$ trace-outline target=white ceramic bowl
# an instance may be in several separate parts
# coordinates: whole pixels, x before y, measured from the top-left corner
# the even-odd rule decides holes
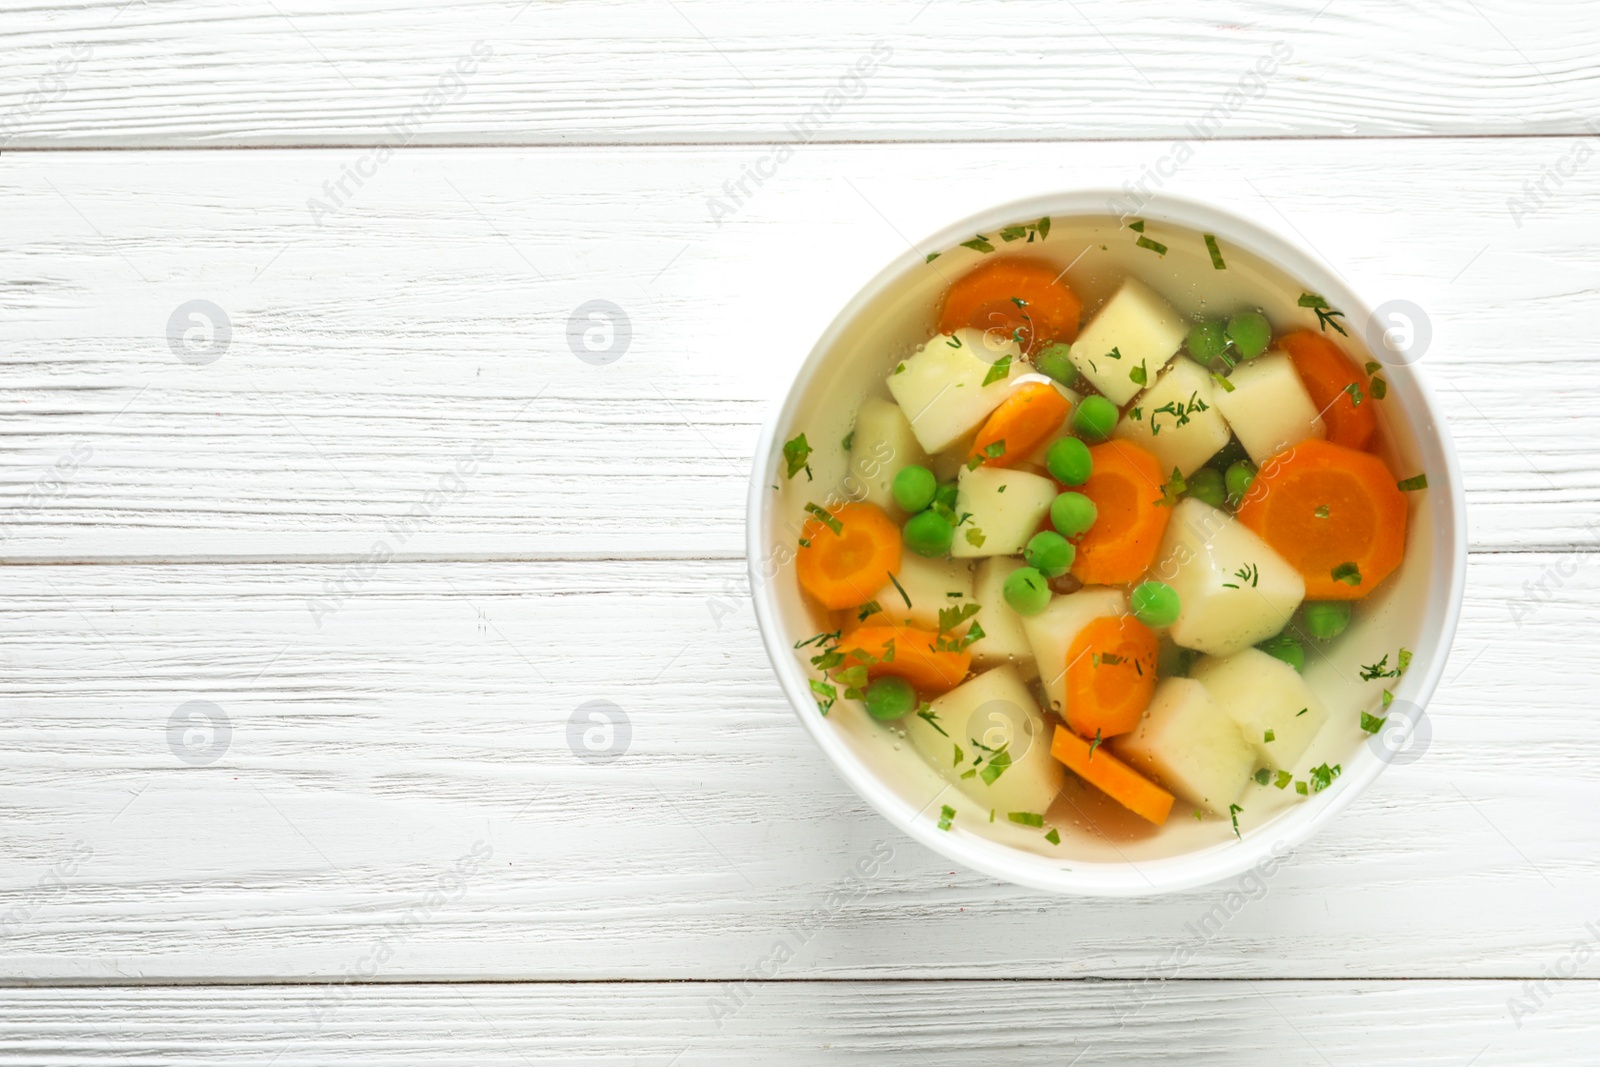
[[[1080,825],[1055,848],[1004,827],[939,829],[932,803],[939,780],[909,746],[844,700],[824,718],[807,685],[814,672],[793,646],[821,628],[799,591],[791,558],[806,499],[820,500],[845,477],[847,460],[840,443],[863,396],[880,390],[894,353],[926,338],[932,306],[946,281],[923,262],[926,251],[939,249],[951,276],[981,257],[957,244],[1005,225],[1051,216],[1050,251],[1069,258],[1085,234],[1111,249],[1107,272],[1131,265],[1146,279],[1182,270],[1183,256],[1206,256],[1204,248],[1175,247],[1159,260],[1107,217],[1120,192],[1085,189],[998,206],[934,235],[878,273],[838,315],[804,361],[757,449],[749,499],[748,554],[756,615],[774,668],[801,722],[852,787],[883,816],[921,843],[954,861],[1009,882],[1062,893],[1099,896],[1138,896],[1174,891],[1237,875],[1302,842],[1347,806],[1376,778],[1414,729],[1420,737],[1428,728],[1422,710],[1441,677],[1456,627],[1465,580],[1466,528],[1460,469],[1443,420],[1413,361],[1425,352],[1378,352],[1390,388],[1379,409],[1388,443],[1385,453],[1399,478],[1425,470],[1429,489],[1412,494],[1406,562],[1363,607],[1337,645],[1346,670],[1308,663],[1307,676],[1331,712],[1311,752],[1344,768],[1330,788],[1305,798],[1271,789],[1247,790],[1240,839],[1223,823],[1188,820],[1181,806],[1158,835],[1117,840]],[[1318,256],[1286,236],[1215,206],[1163,196],[1140,213],[1155,234],[1165,225],[1216,235],[1227,255],[1228,270],[1212,276],[1207,292],[1239,287],[1232,296],[1285,284],[1323,295],[1352,324],[1344,346],[1358,359],[1375,309]],[[1351,667],[1402,647],[1415,655],[1404,678],[1371,684],[1351,679]],[[1399,726],[1369,737],[1357,726],[1360,708],[1373,706],[1380,684],[1392,687]],[[808,432],[816,481],[785,481],[781,474],[783,441]],[[1197,300],[1168,288],[1166,294],[1184,313],[1195,313]],[[1287,309],[1256,300],[1275,318],[1295,312],[1291,295]],[[1000,246],[1001,252],[1043,250],[1041,246]],[[1091,308],[1097,294],[1079,292]],[[1091,231],[1095,216],[1109,225]]]

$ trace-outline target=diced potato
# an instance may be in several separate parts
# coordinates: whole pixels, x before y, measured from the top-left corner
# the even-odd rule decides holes
[[[929,454],[944,451],[965,435],[973,433],[1008,394],[1006,379],[1025,373],[1020,350],[1014,341],[1000,341],[974,329],[960,329],[953,335],[935,336],[904,362],[904,369],[887,377],[888,388],[905,414],[920,445]],[[984,380],[1006,356],[1012,357],[1004,379],[998,379],[985,387]]]
[[[1230,440],[1230,429],[1215,402],[1213,381],[1209,373],[1188,357],[1175,358],[1157,381],[1139,397],[1117,425],[1114,435],[1152,452],[1165,474],[1176,468],[1186,478],[1202,466]]]
[[[932,722],[914,713],[900,720],[917,749],[932,764],[985,809],[994,809],[998,819],[1005,820],[1010,812],[1045,813],[1064,783],[1064,768],[1050,756],[1051,729],[1015,667],[1002,666],[983,673],[931,702]],[[1004,748],[1006,755],[995,761],[992,754]]]
[[[1324,421],[1286,353],[1274,351],[1235,367],[1228,379],[1234,390],[1217,389],[1213,400],[1251,458],[1257,465],[1286,448],[1312,437],[1323,438],[1326,432]]]
[[[921,629],[937,630],[940,610],[973,602],[973,576],[968,564],[957,561],[930,559],[906,551],[902,556],[901,570],[894,576],[900,587],[889,581],[872,597],[881,609],[865,621],[866,625],[892,624],[905,625]],[[954,632],[965,632],[965,623]],[[910,606],[905,605],[907,596],[912,601]]]
[[[1248,648],[1223,658],[1205,656],[1192,667],[1190,677],[1204,685],[1216,705],[1237,724],[1246,742],[1254,748],[1258,762],[1271,768],[1290,769],[1296,764],[1326,720],[1326,710],[1294,667],[1258,649]]]
[[[1022,620],[1033,651],[1044,689],[1052,710],[1062,715],[1065,711],[1065,677],[1068,651],[1082,627],[1097,618],[1124,614],[1128,609],[1126,596],[1115,588],[1090,586],[1068,595],[1055,597],[1042,613]]]
[[[1058,488],[1051,479],[1024,471],[985,466],[962,470],[958,480],[957,515],[971,515],[957,529],[950,553],[957,559],[1018,554],[1037,530],[1058,493]]]
[[[1149,706],[1134,731],[1110,741],[1113,751],[1136,769],[1151,775],[1178,797],[1223,817],[1247,785],[1256,762],[1254,750],[1245,740],[1238,725],[1216,705],[1204,685],[1190,678],[1166,678],[1158,683]]]
[[[1084,328],[1070,350],[1070,358],[1084,376],[1111,401],[1121,407],[1142,388],[1129,377],[1134,368],[1144,366],[1146,380],[1151,382],[1177,351],[1187,335],[1188,325],[1164,299],[1136,279],[1129,278]]]
[[[927,465],[928,458],[913,433],[909,422],[897,403],[871,396],[859,408],[852,437],[850,453],[850,472],[854,479],[865,491],[864,500],[892,513],[896,513],[892,492],[894,476],[906,465]]]
[[[1014,663],[1026,678],[1037,673],[1033,651],[1023,626],[1023,618],[1010,608],[1003,596],[1004,580],[1015,570],[1025,565],[1022,560],[1014,557],[990,557],[979,563],[973,585],[973,596],[982,607],[977,617],[985,635],[969,646],[975,664],[981,668]]]
[[[1260,537],[1228,514],[1192,497],[1176,503],[1151,576],[1170,585],[1178,594],[1181,611],[1168,632],[1176,644],[1215,655],[1227,655],[1275,635],[1283,629],[1306,594],[1304,578]]]

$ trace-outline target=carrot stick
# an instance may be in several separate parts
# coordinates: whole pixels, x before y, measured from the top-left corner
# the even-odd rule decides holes
[[[962,327],[976,328],[1005,339],[1016,339],[1026,353],[1037,352],[1053,341],[1073,341],[1078,333],[1082,302],[1060,278],[1062,271],[1053,264],[1028,258],[1004,257],[987,261],[957,280],[949,290],[939,320],[940,333],[950,333]]]
[[[886,578],[900,570],[902,546],[900,530],[880,508],[867,503],[848,503],[832,511],[827,521],[815,516],[802,529],[800,547],[797,554],[797,575],[803,589],[828,609],[842,609],[867,603],[882,586]]]
[[[1154,563],[1172,508],[1161,502],[1166,480],[1155,457],[1140,447],[1118,439],[1090,448],[1094,472],[1079,491],[1096,504],[1097,519],[1080,540],[1071,573],[1085,584],[1126,584],[1137,580]]]
[[[1051,749],[1051,755],[1082,778],[1134,813],[1159,826],[1166,821],[1174,800],[1173,795],[1146,779],[1102,747],[1095,746],[1064,727],[1056,726]]]
[[[1157,671],[1158,643],[1154,632],[1130,615],[1100,617],[1082,627],[1069,649],[1066,666],[1064,715],[1069,726],[1082,737],[1106,739],[1135,729],[1153,693]]]
[[[844,666],[848,668],[866,662],[869,679],[884,675],[900,676],[926,695],[941,693],[959,684],[969,672],[971,661],[971,652],[942,650],[938,648],[939,635],[932,631],[897,625],[869,625],[859,627],[844,636],[837,649],[845,655]],[[893,646],[892,658],[885,660],[891,641]]]
[[[1071,410],[1071,404],[1054,386],[1045,382],[1031,381],[1022,385],[995,410],[978,432],[968,458],[969,462],[979,457],[985,466],[1009,467],[1031,453],[1063,424]],[[1003,444],[999,454],[990,456],[985,453],[997,444]]]
[[[1379,457],[1313,438],[1296,445],[1264,463],[1236,516],[1303,575],[1308,600],[1351,600],[1364,598],[1399,566],[1404,556],[1408,511],[1404,494],[1398,489],[1394,475]]]
[[[1322,413],[1327,429],[1327,440],[1344,447],[1366,450],[1376,436],[1377,422],[1372,400],[1365,395],[1370,388],[1368,380],[1334,342],[1321,334],[1310,331],[1300,331],[1281,337],[1277,343],[1287,353],[1313,401]],[[1355,393],[1348,391],[1353,384],[1365,397],[1359,405],[1355,403]]]

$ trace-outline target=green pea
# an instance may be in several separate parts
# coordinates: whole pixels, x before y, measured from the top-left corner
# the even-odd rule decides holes
[[[1320,640],[1328,640],[1341,634],[1348,626],[1351,616],[1351,607],[1348,602],[1340,601],[1330,602],[1307,602],[1302,609],[1302,624],[1305,631],[1313,638]]]
[[[1243,359],[1252,359],[1264,353],[1270,345],[1271,335],[1271,326],[1265,316],[1257,312],[1244,312],[1231,317],[1228,321],[1226,335]]]
[[[1022,567],[1012,572],[1003,583],[1003,595],[1008,605],[1020,615],[1027,616],[1037,615],[1047,607],[1051,598],[1051,591],[1046,578],[1037,570],[1031,567]]]
[[[1180,613],[1180,599],[1176,591],[1166,584],[1158,581],[1146,581],[1135,587],[1130,597],[1130,607],[1136,619],[1147,626],[1154,628],[1169,628],[1177,619]]]
[[[1064,537],[1076,537],[1087,531],[1097,519],[1097,508],[1093,501],[1083,494],[1075,492],[1063,492],[1057,496],[1051,505],[1050,512],[1051,522],[1058,534]]]
[[[1086,441],[1098,443],[1108,439],[1115,427],[1119,413],[1117,407],[1104,397],[1092,395],[1083,398],[1072,415],[1071,424],[1072,430]]]
[[[1304,649],[1298,641],[1287,633],[1281,633],[1276,636],[1260,643],[1255,647],[1291,665],[1297,672],[1303,672],[1305,660]]]
[[[1242,501],[1249,490],[1256,476],[1256,469],[1247,461],[1238,461],[1229,466],[1225,475],[1225,484],[1229,501],[1236,506]]]
[[[940,505],[953,512],[958,498],[958,488],[957,483],[952,481],[940,485],[935,493],[933,504]]]
[[[1069,357],[1070,345],[1056,341],[1033,358],[1033,369],[1065,385],[1071,386],[1076,380],[1079,373]]]
[[[895,476],[892,486],[892,494],[896,503],[904,510],[910,513],[920,512],[933,502],[938,488],[937,479],[928,468],[913,464],[902,468]]]
[[[898,719],[916,708],[918,703],[915,690],[905,679],[889,674],[873,680],[866,688],[864,694],[867,711],[874,719],[885,720]]]
[[[912,516],[903,527],[903,541],[906,548],[919,555],[932,558],[944,555],[950,548],[954,535],[954,528],[951,522],[931,509]]]
[[[1225,480],[1222,473],[1209,467],[1202,467],[1187,478],[1187,494],[1217,508],[1223,507],[1226,497]]]
[[[1195,324],[1188,333],[1186,340],[1186,346],[1191,355],[1200,363],[1207,364],[1222,356],[1228,344],[1224,323],[1219,320],[1205,320]]]
[[[1077,486],[1087,481],[1092,472],[1092,458],[1088,448],[1083,441],[1073,437],[1063,437],[1052,444],[1046,452],[1046,466],[1052,476],[1063,484]]]
[[[1028,565],[1047,578],[1059,577],[1069,570],[1075,558],[1076,548],[1059,534],[1051,531],[1041,531],[1033,536],[1027,544],[1024,555]]]

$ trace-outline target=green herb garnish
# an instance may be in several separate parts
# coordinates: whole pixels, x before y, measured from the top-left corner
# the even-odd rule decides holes
[[[1380,660],[1373,664],[1363,665],[1360,671],[1360,677],[1362,681],[1369,681],[1389,677],[1399,677],[1402,671],[1388,667],[1388,657],[1386,653]]]
[[[1270,743],[1275,741],[1275,732],[1271,729],[1265,729],[1264,734],[1263,743]]]
[[[957,810],[948,805],[942,805],[940,818],[937,824],[940,830],[950,831]]]
[[[807,462],[808,457],[813,451],[807,442],[805,433],[802,433],[784,444],[782,450],[786,462],[787,476],[790,480],[803,469],[806,473],[809,481],[813,480],[811,470]]]
[[[1231,392],[1235,391],[1235,387],[1231,381],[1227,378],[1218,373],[1213,372],[1211,376],[1218,386],[1222,388],[1225,392]]]
[[[1145,248],[1154,251],[1160,256],[1164,256],[1168,250],[1167,246],[1158,242],[1152,240],[1145,236],[1141,235],[1135,242],[1138,247]]]
[[[880,605],[876,600],[872,600],[861,606],[858,613],[858,621],[863,621],[869,616],[882,610]]]
[[[854,434],[855,430],[852,430],[841,440],[842,449],[848,452],[852,450]]]
[[[887,576],[904,601],[908,609],[912,607],[912,602],[908,595],[892,572],[888,572]]]
[[[1008,819],[1014,823],[1035,827],[1043,827],[1043,816],[1037,813],[1027,812],[1009,812]]]
[[[1362,729],[1369,734],[1375,734],[1381,730],[1387,721],[1387,717],[1376,717],[1365,711],[1361,711],[1360,724]]]
[[[973,239],[968,241],[961,242],[961,246],[969,248],[986,254],[994,251],[994,247],[986,237],[980,234]]]
[[[1005,440],[999,440],[990,444],[972,456],[967,463],[968,470],[974,470],[987,459],[998,458],[1004,455],[1006,451]],[[1005,486],[1001,486],[1000,492],[1004,490]]]
[[[995,382],[1005,380],[1009,375],[1012,362],[1012,358],[1009,354],[1004,356],[990,367],[981,385],[985,387]]]
[[[1330,515],[1330,509],[1328,505],[1319,505],[1314,511],[1315,517],[1327,519]]]
[[[815,694],[816,702],[822,715],[826,716],[837,699],[837,691],[835,687],[815,679],[809,679],[810,690]]]
[[[1362,402],[1364,398],[1364,394],[1358,383],[1352,382],[1344,388],[1343,392],[1350,395],[1352,399],[1352,407],[1358,407]]]
[[[925,263],[930,263],[941,255],[941,253],[936,251],[928,254],[925,259]]]
[[[1320,766],[1312,769],[1310,773],[1310,786],[1313,793],[1322,791],[1329,787],[1342,771],[1342,765],[1329,765],[1325,763]]]
[[[1129,376],[1130,381],[1135,384],[1141,386],[1146,386],[1148,379],[1147,370],[1143,360],[1140,365],[1130,369]]]
[[[1204,234],[1204,240],[1210,256],[1214,270],[1225,270],[1226,266],[1215,236],[1211,234]]]
[[[1005,745],[988,756],[987,765],[983,767],[980,776],[986,785],[992,785],[1012,764],[1012,759]]]
[[[1303,293],[1298,300],[1298,306],[1314,309],[1322,332],[1326,332],[1330,326],[1341,335],[1348,336],[1347,332],[1341,324],[1334,320],[1344,317],[1342,312],[1331,309],[1331,305],[1320,295],[1308,293]]]
[[[1425,473],[1397,481],[1397,487],[1402,491],[1416,491],[1426,489],[1428,486],[1427,475]]]
[[[1333,580],[1342,582],[1353,587],[1362,584],[1358,564],[1352,561],[1348,561],[1335,566],[1330,572]]]
[[[947,733],[939,724],[937,713],[933,712],[929,704],[923,703],[916,713],[918,717],[922,719],[943,736],[950,737]]]
[[[842,524],[839,520],[817,504],[809,502],[805,505],[805,510],[814,516],[837,536],[842,536]]]
[[[981,529],[974,527],[967,530],[965,534],[967,542],[975,547],[981,547],[984,543],[986,539]]]
[[[1267,785],[1271,777],[1271,771],[1264,767],[1257,770],[1254,776],[1255,780],[1259,785],[1263,786]]]
[[[1246,810],[1236,804],[1230,804],[1229,810],[1232,823],[1232,828],[1236,838],[1242,839],[1238,824],[1238,815]]]
[[[1045,840],[1049,841],[1052,845],[1060,845],[1060,836],[1056,828],[1052,827],[1044,836]]]
[[[1279,770],[1276,775],[1274,781],[1274,785],[1281,790],[1285,788],[1293,778],[1292,773],[1286,770]]]

